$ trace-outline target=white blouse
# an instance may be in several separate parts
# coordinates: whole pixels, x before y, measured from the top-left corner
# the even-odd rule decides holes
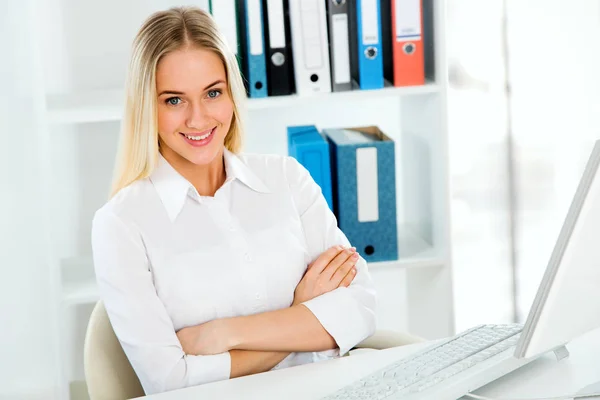
[[[217,319],[255,314],[289,307],[293,301],[294,291],[309,264],[328,248],[335,245],[350,245],[345,235],[338,229],[336,219],[308,171],[293,158],[273,155],[237,155],[225,150],[226,181],[213,197],[201,196],[161,155],[158,167],[149,178],[137,181],[120,191],[94,215],[92,233],[93,258],[99,290],[115,332],[140,380],[146,393],[151,394],[230,378],[230,352],[205,356],[185,355],[176,334],[179,329]],[[340,349],[311,353],[292,353],[273,369],[318,361],[343,355],[375,331],[376,293],[364,259],[360,258],[357,264],[357,274],[349,288],[339,288],[304,303],[338,344]]]

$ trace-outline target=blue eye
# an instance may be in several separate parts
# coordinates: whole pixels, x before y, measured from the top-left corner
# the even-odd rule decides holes
[[[178,105],[181,100],[179,97],[171,97],[165,100],[165,102],[166,104],[176,106],[174,105]]]
[[[216,98],[221,95],[222,92],[219,90],[210,90],[208,93],[208,97],[212,99]]]

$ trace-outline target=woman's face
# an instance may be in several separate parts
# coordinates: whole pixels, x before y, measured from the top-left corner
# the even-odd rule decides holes
[[[213,52],[202,49],[187,48],[169,53],[162,58],[157,65],[156,80],[158,99],[158,129],[161,152],[169,161],[188,161],[196,165],[206,165],[223,161],[218,156],[222,154],[225,137],[229,131],[233,115],[233,102],[228,94],[225,68],[219,57]]]

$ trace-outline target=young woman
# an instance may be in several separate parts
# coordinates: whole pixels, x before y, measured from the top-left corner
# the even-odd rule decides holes
[[[211,16],[195,8],[176,8],[153,14],[143,25],[134,40],[126,90],[127,98],[112,197],[94,216],[92,234],[95,269],[101,296],[117,336],[147,394],[156,393],[340,356],[375,331],[376,294],[366,264],[342,233],[319,188],[306,170],[292,157],[240,153],[243,125],[239,114],[246,94],[235,56],[226,45]]]

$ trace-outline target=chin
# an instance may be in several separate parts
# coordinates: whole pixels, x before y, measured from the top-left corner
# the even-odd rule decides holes
[[[213,153],[209,154],[197,155],[192,154],[184,157],[186,160],[193,164],[198,166],[207,165],[211,164],[214,160],[218,153]]]
[[[180,158],[180,162],[184,160],[192,164],[200,166],[204,165],[208,165],[215,162],[215,158],[219,157],[223,153],[225,135],[217,128],[216,132],[213,133],[214,137],[212,137],[210,141],[204,145],[198,143],[183,139],[183,136],[178,132],[174,133],[176,137],[170,137],[169,140],[163,143],[172,157]]]
[[[186,149],[179,154],[191,163],[197,165],[208,165],[214,162],[215,158],[222,154],[223,144],[219,145],[212,143],[211,145],[201,149]]]

